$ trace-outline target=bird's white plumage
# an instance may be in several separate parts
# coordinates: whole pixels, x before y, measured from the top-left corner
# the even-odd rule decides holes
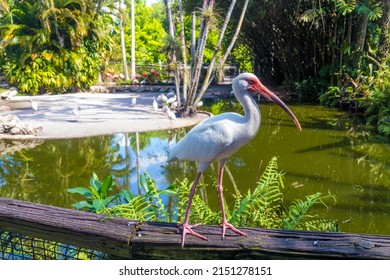
[[[177,98],[175,94],[173,97],[169,98],[166,102],[167,104],[171,104],[176,101]]]
[[[200,163],[198,171],[203,172],[212,162],[217,161],[224,163],[227,158],[233,154],[252,139],[256,135],[260,125],[260,112],[250,93],[246,90],[247,84],[238,79],[233,85],[234,90],[237,98],[243,106],[245,112],[245,116],[235,113],[225,113],[208,118],[197,125],[192,129],[170,150],[168,158],[169,161],[176,159],[183,160],[196,161]]]
[[[153,103],[153,108],[156,113],[158,109],[158,104],[155,97],[154,96]]]
[[[168,160],[170,161],[176,159],[183,160],[196,161],[202,164],[203,168],[206,169],[210,163],[217,161],[226,159],[237,151],[242,146],[252,139],[252,133],[248,133],[245,135],[238,133],[239,132],[246,129],[244,120],[244,116],[234,113],[225,113],[205,120],[196,126],[188,133],[170,150]]]
[[[33,110],[34,114],[37,110],[38,112],[38,103],[32,100],[30,100],[31,106]]]
[[[82,107],[78,106],[72,110],[72,113],[75,117],[75,119],[77,122],[80,117],[81,113],[81,108]]]
[[[160,94],[157,98],[157,102],[161,103],[165,103],[168,99],[164,94]]]
[[[168,117],[170,121],[175,121],[176,119],[176,114],[173,112],[167,107],[166,112]]]
[[[176,110],[178,106],[178,102],[176,101],[174,102],[170,105],[170,109],[172,110]]]

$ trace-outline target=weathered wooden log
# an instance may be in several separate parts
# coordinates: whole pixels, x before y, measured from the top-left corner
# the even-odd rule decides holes
[[[182,250],[180,243],[181,236],[176,224],[158,223],[131,221],[119,218],[112,218],[92,213],[8,199],[0,197],[0,228],[4,231],[8,231],[49,240],[101,251],[111,254],[113,258],[136,259],[390,259],[390,236],[338,233],[329,233],[306,231],[276,230],[252,228],[242,228],[249,236],[243,237],[228,233],[223,241],[221,239],[221,229],[217,226],[197,226],[197,232],[206,236],[209,241],[204,241],[188,235],[185,246]]]

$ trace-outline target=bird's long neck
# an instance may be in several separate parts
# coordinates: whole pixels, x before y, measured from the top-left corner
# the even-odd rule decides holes
[[[256,135],[260,126],[261,119],[261,115],[260,110],[257,104],[254,100],[249,93],[237,96],[237,98],[242,105],[245,113],[244,118],[245,127],[247,128],[249,133],[253,134],[252,137]]]

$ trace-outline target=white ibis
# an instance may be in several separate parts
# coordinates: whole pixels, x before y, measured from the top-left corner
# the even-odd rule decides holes
[[[158,109],[158,104],[155,97],[153,99],[153,108],[156,113]]]
[[[207,240],[207,238],[197,233],[193,229],[198,225],[189,225],[189,219],[192,201],[201,174],[215,161],[219,161],[218,192],[222,218],[222,240],[224,237],[227,228],[238,234],[243,236],[247,236],[247,234],[237,229],[227,221],[224,206],[222,181],[223,177],[224,166],[228,158],[251,140],[257,133],[259,129],[261,121],[261,116],[259,108],[257,104],[251,96],[252,93],[257,93],[281,106],[291,117],[299,131],[301,131],[300,123],[290,109],[273,93],[263,85],[255,75],[248,73],[243,73],[235,78],[232,85],[234,93],[238,101],[242,104],[245,114],[244,116],[236,113],[223,113],[207,119],[203,121],[190,130],[169,152],[168,162],[176,159],[183,160],[195,161],[199,163],[196,177],[190,191],[184,222],[178,226],[182,228],[182,235],[181,244],[184,248],[186,234],[190,234],[202,239]]]
[[[77,123],[79,119],[81,114],[81,108],[82,107],[78,106],[76,108],[72,110],[72,114],[75,116],[75,120]]]
[[[203,106],[203,102],[201,99],[196,105],[197,110],[199,111],[201,106]]]
[[[176,101],[177,100],[177,96],[175,94],[174,96],[169,98],[166,102],[169,106],[170,105]]]
[[[170,105],[170,109],[172,110],[176,110],[178,106],[178,102],[176,101],[174,102]]]
[[[131,102],[132,106],[135,106],[137,101],[137,99],[135,96],[131,98]]]
[[[166,103],[168,99],[163,93],[161,94],[157,97],[157,102],[161,104],[162,103]]]
[[[32,100],[30,100],[31,106],[34,114],[38,109],[38,103]]]
[[[167,114],[170,121],[175,121],[176,119],[176,114],[168,108],[167,110]]]
[[[172,111],[171,111],[169,107],[165,105],[164,107],[163,105],[162,111],[166,113],[168,117],[168,118],[170,121],[170,126],[172,129],[172,121],[175,121],[176,119],[176,114]]]

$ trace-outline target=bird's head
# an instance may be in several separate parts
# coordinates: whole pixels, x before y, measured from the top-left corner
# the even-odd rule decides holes
[[[243,73],[236,77],[233,82],[233,89],[236,93],[245,92],[254,93],[258,94],[271,101],[277,104],[285,110],[290,116],[294,122],[298,130],[301,131],[302,129],[300,124],[298,120],[293,113],[283,101],[279,98],[270,90],[262,84],[258,78],[254,74],[248,73]]]

